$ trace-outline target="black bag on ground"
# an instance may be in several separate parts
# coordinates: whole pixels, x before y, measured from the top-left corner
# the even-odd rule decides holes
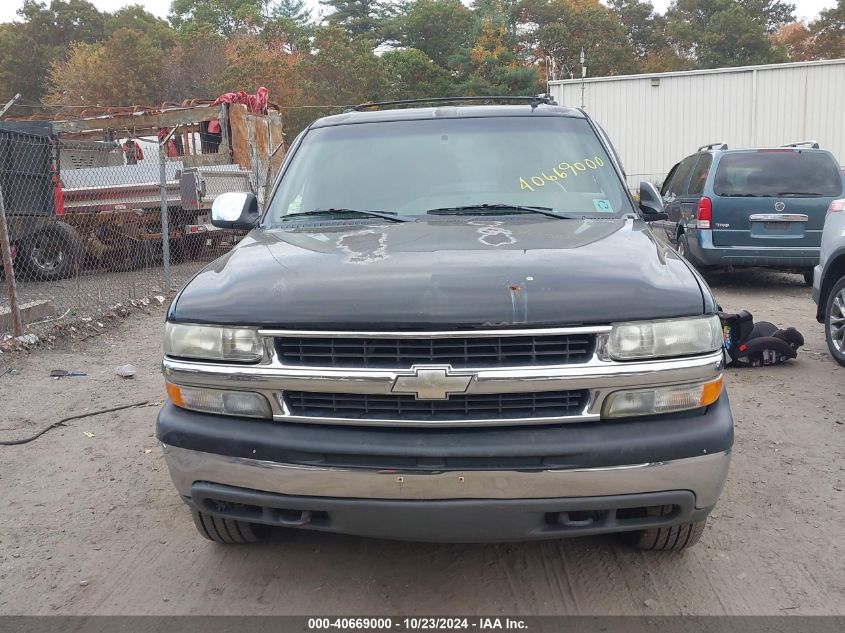
[[[723,313],[720,308],[718,313],[722,324],[725,349],[728,357],[727,364],[739,367],[755,367],[779,364],[795,358],[798,350],[804,343],[804,338],[794,327],[780,329],[770,322],[762,321],[755,324],[752,315],[744,310],[735,314]]]

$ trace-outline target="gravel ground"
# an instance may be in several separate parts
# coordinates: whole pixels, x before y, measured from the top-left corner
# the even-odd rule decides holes
[[[161,265],[152,266],[128,272],[114,272],[86,270],[71,278],[50,282],[33,280],[24,277],[16,279],[18,300],[21,305],[31,301],[50,300],[56,308],[56,316],[94,316],[118,303],[164,293],[164,274]],[[194,260],[171,266],[172,287],[179,287],[189,280],[196,272],[206,265],[207,261]],[[0,309],[9,307],[5,284],[0,283]]]
[[[156,407],[144,407],[71,422],[26,445],[0,449],[0,614],[688,614],[845,614],[845,548],[841,529],[845,521],[845,416],[841,410],[845,372],[829,357],[808,290],[795,275],[749,272],[710,277],[717,298],[727,310],[750,309],[757,319],[798,327],[808,341],[796,361],[778,367],[727,371],[737,434],[731,477],[700,545],[682,554],[652,554],[631,551],[608,537],[525,544],[443,545],[388,542],[308,532],[279,532],[265,545],[225,548],[200,539],[173,488],[153,434]],[[13,365],[19,373],[0,376],[0,438],[20,437],[66,415],[140,401],[160,402],[164,398],[159,363],[163,308],[148,315],[134,315],[102,335],[71,348],[0,357],[0,370]],[[47,376],[52,368],[85,371],[89,376],[54,380]],[[139,367],[136,379],[119,379],[113,368],[128,362]]]

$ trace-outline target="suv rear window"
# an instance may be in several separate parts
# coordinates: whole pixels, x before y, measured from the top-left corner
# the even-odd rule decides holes
[[[839,196],[842,192],[842,180],[839,168],[827,153],[789,150],[760,150],[756,152],[733,153],[722,156],[717,168],[714,181],[715,195],[727,197],[778,197],[789,196],[826,197]]]
[[[621,179],[591,126],[585,119],[556,116],[451,117],[338,125],[313,129],[306,133],[289,166],[270,205],[270,222],[275,223],[288,214],[322,209],[347,208],[395,213],[406,216],[421,215],[434,208],[484,204],[545,206],[560,212],[596,217],[614,217],[633,211]]]

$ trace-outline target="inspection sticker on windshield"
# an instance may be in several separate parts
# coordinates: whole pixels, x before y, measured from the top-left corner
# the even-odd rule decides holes
[[[604,166],[604,162],[600,157],[596,156],[591,159],[585,159],[573,163],[563,162],[551,169],[549,175],[544,171],[537,175],[531,176],[527,178],[523,177],[519,178],[520,189],[523,190],[527,189],[532,192],[539,188],[544,186],[548,182],[553,182],[567,179],[570,176],[577,176],[582,172],[589,170],[594,170]]]
[[[609,200],[603,199],[593,199],[593,203],[596,211],[601,212],[612,212],[612,207]]]

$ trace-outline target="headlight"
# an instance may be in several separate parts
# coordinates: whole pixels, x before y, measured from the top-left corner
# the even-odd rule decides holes
[[[175,357],[222,361],[245,362],[259,362],[263,356],[261,340],[255,329],[180,324],[174,323],[166,323],[164,350],[166,355]]]
[[[661,414],[698,408],[710,405],[718,399],[722,390],[723,380],[720,376],[718,379],[706,383],[689,385],[677,385],[653,388],[621,391],[610,394],[605,401],[602,413],[602,418],[611,418]]]
[[[614,324],[607,343],[607,354],[614,360],[626,360],[643,359],[701,354],[718,350],[723,344],[722,327],[717,315],[700,317],[619,323]]]
[[[271,418],[272,414],[269,403],[263,395],[254,392],[221,390],[204,388],[188,387],[167,383],[166,388],[171,401],[178,407],[212,414],[266,418]]]

